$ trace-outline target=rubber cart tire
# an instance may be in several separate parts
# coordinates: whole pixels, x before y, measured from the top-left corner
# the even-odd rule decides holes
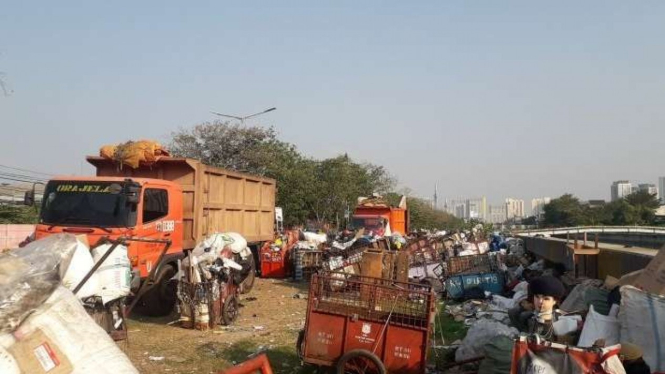
[[[224,302],[222,312],[222,321],[225,325],[229,325],[233,323],[237,318],[239,314],[238,300],[235,295],[228,296]]]
[[[346,352],[338,361],[336,367],[336,374],[343,374],[350,373],[359,374],[386,374],[387,372],[385,367],[381,360],[375,354],[363,349],[356,349]]]

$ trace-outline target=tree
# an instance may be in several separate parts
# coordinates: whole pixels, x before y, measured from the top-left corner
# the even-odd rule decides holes
[[[584,216],[584,212],[581,204],[579,200],[571,194],[565,194],[560,197],[552,200],[544,206],[544,224],[547,226],[564,227],[577,226],[583,224],[586,220]]]
[[[303,156],[294,145],[279,140],[273,128],[232,125],[227,122],[216,121],[199,124],[190,129],[182,129],[172,134],[170,148],[172,155],[198,159],[207,164],[238,171],[274,178],[277,182],[277,205],[284,209],[285,225],[301,224],[310,219],[315,219],[319,222],[331,222],[342,216],[347,206],[353,209],[359,196],[368,196],[375,192],[389,191],[395,185],[395,180],[383,167],[367,163],[356,163],[346,155],[319,161]]]

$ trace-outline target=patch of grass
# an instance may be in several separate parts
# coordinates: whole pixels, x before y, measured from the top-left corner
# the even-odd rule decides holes
[[[203,359],[220,359],[224,361],[223,367],[226,368],[245,361],[262,349],[267,355],[274,373],[279,374],[287,374],[291,373],[306,374],[317,373],[318,368],[314,366],[302,366],[299,358],[295,350],[295,343],[293,347],[281,346],[263,348],[249,338],[235,343],[230,346],[219,343],[205,343],[196,350],[201,353]]]
[[[463,339],[467,335],[468,328],[464,323],[455,321],[454,318],[445,312],[445,303],[439,303],[438,313],[435,326],[435,340],[438,344],[442,344],[441,339],[441,334],[445,340],[445,345],[448,345],[457,340]]]

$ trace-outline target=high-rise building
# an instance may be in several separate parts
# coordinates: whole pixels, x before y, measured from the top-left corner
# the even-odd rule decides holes
[[[640,191],[644,191],[650,194],[651,195],[658,195],[658,189],[655,184],[645,183],[638,185],[638,190]]]
[[[506,210],[506,215],[507,219],[524,218],[524,201],[519,199],[508,198],[505,200]]]
[[[449,200],[446,199],[445,206],[448,213],[452,214],[458,218],[467,219],[487,220],[488,215],[487,208],[487,202],[486,197],[482,197],[476,198],[467,199],[461,198]]]
[[[541,217],[544,213],[544,207],[545,205],[550,203],[551,199],[550,197],[543,197],[541,198],[536,198],[532,199],[531,203],[532,215],[536,217]]]
[[[467,218],[472,219],[483,220],[483,221],[487,219],[487,204],[486,197],[481,197],[479,198],[467,199],[466,204]]]
[[[661,205],[665,205],[665,177],[659,177],[659,180],[658,191],[661,204]]]
[[[612,183],[611,188],[611,201],[614,201],[622,199],[627,196],[633,192],[633,187],[629,180],[621,180],[620,181],[616,181]]]
[[[495,224],[500,224],[504,223],[507,219],[506,212],[506,204],[500,205],[490,205],[488,213],[488,222]]]

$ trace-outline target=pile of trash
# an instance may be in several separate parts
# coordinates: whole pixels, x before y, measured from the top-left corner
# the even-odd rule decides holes
[[[635,365],[649,366],[654,373],[665,371],[665,294],[665,278],[656,275],[665,273],[665,249],[661,250],[644,270],[628,274],[619,279],[608,276],[605,280],[577,278],[561,264],[549,265],[527,253],[519,239],[499,240],[497,256],[504,262],[499,272],[504,274],[504,281],[500,290],[493,292],[484,289],[469,300],[456,304],[446,304],[444,312],[469,327],[466,337],[456,346],[455,360],[462,363],[478,358],[482,362],[478,373],[506,373],[523,364],[524,357],[538,357],[553,366],[555,361],[543,358],[542,352],[580,358],[602,365],[605,373],[626,373],[617,355],[620,349],[630,350],[635,357]],[[530,284],[543,279],[556,279],[565,292],[554,310],[550,330],[543,336],[541,330],[531,331],[531,321],[541,321],[535,301]],[[573,372],[561,368],[559,372]],[[512,355],[515,359],[504,362]],[[599,356],[597,352],[604,352],[604,356]]]
[[[178,308],[180,315],[179,321],[183,327],[205,330],[219,323],[229,324],[236,319],[238,311],[238,298],[239,286],[251,270],[251,251],[248,247],[246,239],[238,233],[213,233],[197,244],[182,262],[183,275],[178,284]],[[215,310],[220,312],[215,316]]]
[[[84,241],[70,234],[57,234],[31,243],[24,247],[0,254],[0,373],[6,374],[55,372],[62,373],[138,373],[129,360],[109,336],[107,332],[92,319],[84,307],[83,298],[87,304],[99,298],[105,304],[127,295],[129,283],[128,275],[122,279],[117,276],[126,272],[124,263],[129,264],[124,246],[115,250],[85,284],[78,285],[90,271],[96,258],[100,258],[110,247],[97,247],[92,254]]]

